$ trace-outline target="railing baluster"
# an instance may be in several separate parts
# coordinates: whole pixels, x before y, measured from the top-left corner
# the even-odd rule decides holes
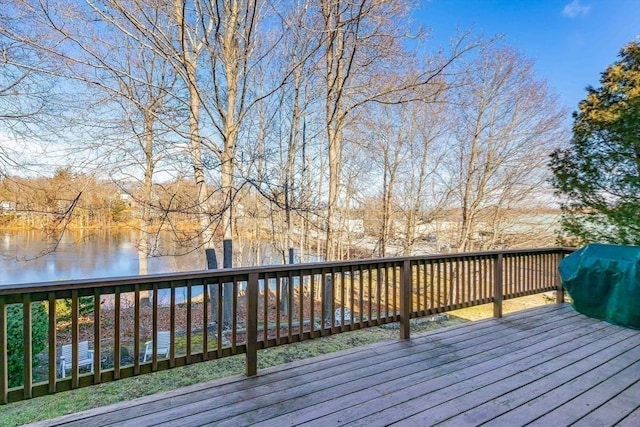
[[[93,295],[94,299],[94,314],[94,351],[93,356],[94,374],[93,383],[97,384],[101,382],[101,358],[102,354],[101,343],[101,312],[100,289],[96,288]]]
[[[428,283],[427,289],[430,289],[429,296],[429,309],[432,313],[435,307],[434,303],[435,291],[434,261],[429,261],[429,273],[428,282],[425,279],[425,283]],[[426,274],[426,266],[425,269],[425,276]],[[426,291],[425,293],[425,299],[426,297]]]
[[[423,301],[422,303],[425,316],[429,312],[430,308],[430,294],[432,294],[432,287],[430,290],[430,283],[432,279],[432,276],[430,276],[429,269],[431,269],[432,263],[425,260],[422,271],[423,275]]]
[[[140,373],[140,292],[139,285],[136,284],[134,290],[134,353],[133,357],[134,365],[134,374],[137,375]],[[153,337],[153,344],[155,347],[157,341],[155,337]],[[153,354],[157,353],[154,349]]]
[[[237,277],[234,277],[232,283],[232,296],[233,294],[232,303],[232,314],[231,335],[232,333],[231,342],[232,354],[236,354],[237,342],[237,334],[238,324],[237,320],[238,314],[238,281]]]
[[[336,296],[335,298],[336,293],[337,279],[338,275],[333,267],[331,270],[330,294],[330,305],[329,316],[331,324],[331,332],[334,333],[336,332],[335,327],[336,327],[335,322],[335,315],[336,305],[335,307]]]
[[[360,328],[362,328],[364,324],[364,286],[364,278],[363,267],[359,265],[358,273],[359,295],[359,310]]]
[[[516,258],[517,262],[516,267],[516,280],[514,284],[515,286],[515,295],[519,294],[525,289],[526,283],[526,267],[524,261],[524,257],[519,254]]]
[[[121,295],[120,288],[116,288],[114,295],[114,379],[120,379],[121,353],[120,331],[121,327],[120,321],[121,313]]]
[[[320,277],[320,316],[321,314],[320,323],[320,336],[326,335],[325,330],[327,319],[327,311],[326,307],[327,295],[327,276],[323,270],[321,270]]]
[[[460,258],[454,258],[455,263],[454,265],[455,285],[456,290],[455,295],[452,302],[456,307],[462,300],[463,285],[462,278],[460,272]]]
[[[544,285],[542,278],[542,270],[544,254],[538,254],[536,257],[536,289],[541,289]]]
[[[158,323],[158,305],[159,301],[158,294],[158,289],[157,284],[153,284],[153,293],[152,316],[152,371],[156,371],[158,358],[157,359],[158,339],[158,334],[159,330]]]
[[[381,307],[382,289],[382,285],[383,281],[382,274],[382,264],[376,264],[376,275],[377,287],[376,291],[377,309],[376,318],[378,326],[381,322],[382,306]]]
[[[399,293],[398,284],[398,280],[400,280],[398,277],[397,271],[397,267],[395,263],[391,264],[392,271],[393,301],[393,312],[394,318],[398,313],[398,291]]]
[[[206,279],[203,279],[202,284],[202,297],[203,301],[202,306],[202,346],[202,360],[207,362],[208,358],[208,344],[209,340],[208,327],[209,322],[208,319],[209,309],[209,305],[208,284]]]
[[[268,346],[268,341],[269,321],[268,317],[269,299],[269,292],[268,279],[266,274],[263,279],[263,339],[264,347],[267,348]]]
[[[190,279],[186,284],[186,344],[186,363],[189,364],[191,363],[192,341],[193,326],[192,325],[192,287],[193,283]],[[156,351],[154,347],[154,356]],[[154,342],[155,345],[155,339]]]
[[[448,310],[452,304],[453,300],[453,295],[454,291],[453,284],[453,260],[449,259],[443,264],[443,268],[444,272],[443,278],[445,281],[443,284],[444,300],[445,302],[444,307]]]
[[[299,271],[297,274],[298,280],[298,307],[299,311],[298,313],[299,335],[298,340],[302,341],[304,337],[304,279],[303,272]]]
[[[340,331],[344,331],[345,315],[345,293],[346,289],[345,270],[342,268],[340,268],[338,273],[340,290]],[[332,312],[335,313],[335,310]]]
[[[421,314],[421,304],[422,302],[421,297],[423,285],[422,284],[422,275],[420,274],[422,270],[422,262],[418,261],[415,265],[416,271],[416,277],[415,286],[411,288],[415,289],[415,304],[416,302],[415,311],[419,317]],[[412,296],[414,292],[412,289]],[[413,301],[412,302],[413,307]]]
[[[175,367],[175,360],[176,352],[175,337],[176,326],[175,322],[176,310],[176,289],[177,285],[175,281],[172,280],[170,290],[170,341],[169,354],[169,364],[171,368]],[[219,297],[217,301],[220,301]],[[218,308],[218,313],[220,311]]]
[[[352,265],[349,269],[350,279],[349,283],[350,285],[350,302],[349,306],[350,310],[350,318],[349,320],[350,328],[353,328],[354,321],[355,307],[354,305],[355,301],[355,273]]]
[[[57,345],[56,341],[57,335],[56,301],[55,292],[49,292],[48,295],[48,358],[49,362],[48,367],[48,393],[55,393],[57,388],[57,353],[56,355]],[[0,347],[2,348],[7,347],[2,345],[1,338],[0,340]],[[0,335],[2,334],[1,325],[0,327]],[[0,309],[0,316],[2,316],[1,307]],[[6,360],[4,356],[0,358],[1,359]],[[0,365],[0,373],[2,369]]]
[[[288,343],[292,342],[292,337],[293,323],[295,311],[294,303],[294,295],[293,278],[290,270],[287,274],[287,303],[288,337]]]
[[[309,287],[310,294],[309,299],[310,321],[310,325],[309,329],[312,337],[315,329],[315,295],[316,279],[316,275],[314,275],[313,271],[309,271],[309,283],[310,289]]]
[[[441,292],[441,269],[442,261],[437,259],[435,267],[435,272],[437,279],[435,282],[435,304],[434,309],[435,307],[436,312],[440,313],[441,299],[442,299]]]
[[[281,294],[280,289],[281,285],[280,278],[276,273],[275,278],[275,295],[276,299],[275,303],[276,311],[276,319],[275,331],[276,345],[281,345],[280,338],[280,328],[281,306]]]
[[[79,358],[78,354],[79,334],[79,309],[78,290],[73,290],[72,293],[72,367],[71,371],[72,377],[72,388],[78,388],[79,384],[79,368],[78,364]]]
[[[368,291],[367,295],[368,305],[368,320],[369,324],[371,324],[372,318],[372,312],[373,298],[373,293],[372,288],[373,290],[372,270],[370,264],[367,268],[367,273]]]
[[[472,294],[470,291],[470,281],[468,275],[467,275],[469,259],[463,257],[460,261],[460,265],[458,274],[460,278],[461,288],[459,302],[463,307],[469,305],[464,302],[470,302]]]
[[[479,287],[477,274],[478,272],[477,266],[478,262],[478,258],[474,256],[470,259],[469,272],[471,280],[470,285],[471,298],[475,301],[479,301],[480,299]]]
[[[491,293],[490,286],[490,279],[491,275],[489,274],[490,262],[490,258],[486,256],[483,259],[481,270],[482,278],[482,289],[484,301],[486,303],[490,302]]]
[[[393,275],[391,271],[392,267],[391,263],[385,263],[385,289],[384,287],[385,294],[386,318],[389,319],[392,307],[394,301],[392,293],[393,291],[393,287],[390,281],[393,279]]]
[[[532,270],[532,256],[530,255],[522,258],[524,258],[523,260],[526,267],[525,268],[525,273],[527,278],[525,286],[525,292],[533,289]]]
[[[223,321],[223,283],[218,278],[217,289],[218,294],[217,303],[217,307],[216,311],[217,313],[217,357],[220,357],[222,350]]]

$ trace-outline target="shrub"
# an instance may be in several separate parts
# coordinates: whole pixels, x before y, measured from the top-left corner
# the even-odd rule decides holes
[[[72,299],[57,299],[56,302],[56,309],[57,317],[58,321],[66,321],[71,320]],[[85,297],[80,297],[78,301],[79,301],[79,312],[81,316],[94,312],[94,296],[87,296]]]
[[[23,347],[23,312],[21,304],[14,304],[7,307],[8,335],[7,340],[9,387],[15,387],[23,385],[24,366]],[[36,356],[46,348],[48,337],[48,319],[46,307],[44,302],[35,302],[31,304],[32,324],[32,365],[35,369],[40,362]]]

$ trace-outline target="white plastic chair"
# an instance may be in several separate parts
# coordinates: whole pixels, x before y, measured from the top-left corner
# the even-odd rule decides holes
[[[159,331],[157,334],[157,354],[159,358],[161,355],[165,358],[169,357],[170,341],[170,331]],[[151,359],[153,355],[153,341],[152,340],[145,342],[145,351],[143,359],[143,363]]]
[[[78,343],[78,367],[90,367],[90,372],[94,372],[94,358],[93,360],[94,350],[89,350],[88,341],[82,341]],[[63,345],[61,350],[60,365],[61,378],[66,378],[66,372],[72,370],[72,363],[73,359],[72,355],[73,347],[71,343],[67,345]]]

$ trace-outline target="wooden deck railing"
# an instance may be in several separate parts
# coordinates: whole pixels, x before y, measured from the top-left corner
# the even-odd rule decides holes
[[[42,283],[0,287],[0,402],[5,403],[237,354],[246,353],[246,375],[255,375],[257,370],[257,350],[332,334],[394,322],[400,322],[400,338],[409,338],[409,319],[481,304],[494,303],[494,316],[501,316],[503,299],[562,289],[556,270],[559,259],[572,249],[551,248],[333,262],[203,271],[157,275]],[[61,372],[62,345],[71,345],[71,351],[70,372]],[[161,331],[170,336],[168,345],[157,338]],[[80,354],[87,341],[92,352]],[[558,301],[562,301],[563,292],[558,292]]]

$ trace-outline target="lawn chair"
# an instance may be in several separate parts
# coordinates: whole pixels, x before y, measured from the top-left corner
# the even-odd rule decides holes
[[[78,364],[79,368],[84,367],[89,367],[90,372],[94,372],[94,350],[90,350],[88,346],[88,341],[82,341],[78,343]],[[73,359],[72,355],[73,347],[71,343],[67,345],[63,345],[61,350],[60,365],[60,370],[61,378],[66,378],[66,373],[72,369],[72,363]]]
[[[157,356],[160,357],[161,355],[165,358],[168,358],[169,354],[170,344],[170,331],[159,331],[157,334]],[[152,359],[153,353],[153,342],[154,341],[150,340],[145,343],[145,352],[143,358],[143,362],[145,362]]]

